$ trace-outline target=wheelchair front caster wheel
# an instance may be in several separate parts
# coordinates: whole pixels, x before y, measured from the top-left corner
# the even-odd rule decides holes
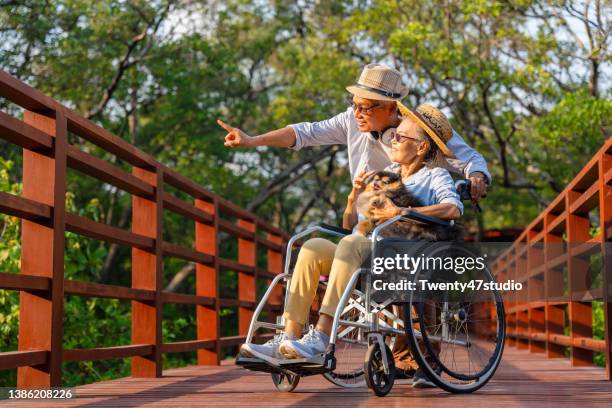
[[[284,392],[292,392],[297,386],[299,382],[300,377],[297,375],[293,375],[282,373],[272,373],[271,375],[274,384],[279,391]]]
[[[390,392],[393,386],[395,378],[395,367],[393,357],[390,348],[385,345],[386,354],[389,364],[389,375],[384,372],[383,358],[380,346],[379,346],[378,342],[375,342],[370,345],[366,354],[364,365],[364,372],[367,385],[377,396],[384,396]]]

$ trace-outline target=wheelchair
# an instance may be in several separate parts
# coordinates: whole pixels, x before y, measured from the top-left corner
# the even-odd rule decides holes
[[[502,358],[505,338],[505,319],[503,301],[496,289],[482,293],[443,292],[431,297],[416,290],[407,291],[406,298],[399,302],[391,298],[375,299],[372,292],[373,269],[361,266],[353,274],[340,300],[334,316],[330,341],[326,351],[309,359],[281,359],[269,361],[239,355],[236,360],[237,365],[250,370],[270,373],[276,389],[286,392],[294,391],[302,376],[321,375],[337,386],[351,388],[367,386],[376,396],[383,396],[391,392],[395,379],[395,366],[392,352],[400,336],[406,336],[413,357],[421,370],[440,388],[451,393],[471,393],[485,385],[493,376]],[[282,281],[286,283],[285,294],[287,298],[292,272],[293,245],[296,241],[316,232],[342,237],[351,234],[350,230],[318,223],[291,237],[287,246],[283,273],[275,276],[254,312],[245,342],[252,342],[255,332],[260,329],[280,331],[285,328],[282,316],[277,317],[276,323],[259,320],[268,299],[276,286]],[[451,226],[450,222],[410,211],[383,222],[374,229],[370,237],[372,248],[370,260],[374,258],[383,245],[407,242],[398,238],[383,238],[379,235],[384,228],[404,218],[423,223]],[[419,270],[412,276],[415,282],[428,277],[431,271]],[[477,278],[486,281],[495,280],[486,266]],[[434,252],[444,252],[446,246],[435,247]],[[430,244],[418,241],[409,243],[417,246]]]

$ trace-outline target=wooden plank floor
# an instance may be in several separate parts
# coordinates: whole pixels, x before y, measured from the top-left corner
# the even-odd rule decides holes
[[[567,359],[546,359],[539,355],[507,347],[500,367],[492,381],[476,393],[468,395],[451,395],[439,389],[419,390],[411,388],[407,383],[398,383],[387,397],[379,398],[369,393],[367,389],[341,389],[329,383],[320,376],[302,378],[298,388],[292,393],[277,392],[268,374],[250,372],[233,365],[233,361],[227,361],[220,367],[196,366],[166,370],[162,379],[141,379],[129,378],[102,382],[78,387],[76,391],[77,398],[71,401],[34,403],[30,401],[20,403],[1,401],[1,406],[28,406],[131,407],[141,406],[154,407],[218,407],[251,406],[282,407],[294,406],[343,407],[374,406],[378,405],[443,408],[448,407],[542,407],[612,407],[612,382],[605,380],[603,368],[571,368]]]

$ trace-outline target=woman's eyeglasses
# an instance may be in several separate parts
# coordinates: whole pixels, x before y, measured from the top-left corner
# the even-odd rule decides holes
[[[413,137],[409,136],[401,135],[396,131],[391,135],[391,139],[396,142],[398,143],[402,143],[406,141],[407,140],[419,141],[420,139],[417,137]]]

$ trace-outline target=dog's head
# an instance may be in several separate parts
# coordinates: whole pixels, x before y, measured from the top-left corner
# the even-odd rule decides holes
[[[384,171],[379,171],[369,177],[366,181],[367,184],[365,188],[365,192],[382,191],[396,190],[402,187],[402,183],[400,175],[392,172]]]

